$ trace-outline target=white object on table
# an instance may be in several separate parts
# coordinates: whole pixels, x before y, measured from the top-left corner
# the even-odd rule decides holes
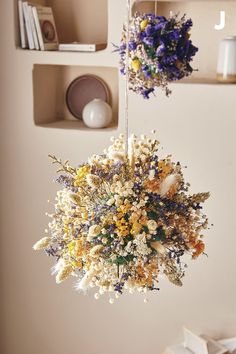
[[[82,113],[83,120],[86,126],[90,128],[104,128],[109,126],[112,120],[112,110],[109,104],[100,99],[94,99],[85,106]]]
[[[231,83],[232,83],[236,82],[236,36],[228,36],[220,43],[218,59],[217,70],[217,79],[222,82]]]

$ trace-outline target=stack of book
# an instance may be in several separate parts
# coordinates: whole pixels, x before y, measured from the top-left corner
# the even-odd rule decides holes
[[[185,343],[173,346],[167,348],[164,354],[236,354],[236,337],[234,338],[219,340],[215,340],[206,335],[202,335],[198,336],[189,330],[184,327],[184,342]]]
[[[58,50],[59,43],[52,9],[51,7],[42,6],[28,3],[27,1],[23,1],[19,0],[18,3],[19,20],[20,30],[21,46],[23,49],[42,50]]]

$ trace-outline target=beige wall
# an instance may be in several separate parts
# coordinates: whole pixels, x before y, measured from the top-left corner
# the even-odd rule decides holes
[[[1,64],[0,68],[1,100],[0,134],[1,172],[0,197],[1,217],[0,279],[1,293],[1,354],[161,354],[166,345],[181,341],[181,326],[185,324],[197,332],[203,332],[216,337],[236,335],[236,286],[235,279],[236,263],[235,204],[236,193],[235,184],[236,173],[235,148],[236,109],[235,104],[236,86],[173,84],[173,95],[169,100],[161,93],[149,103],[131,94],[130,103],[130,123],[132,132],[148,134],[155,127],[165,151],[189,166],[184,175],[191,182],[193,192],[211,190],[212,196],[205,209],[214,225],[206,239],[209,258],[203,257],[197,262],[189,262],[189,267],[183,288],[177,288],[166,282],[162,283],[160,294],[150,295],[150,304],[144,305],[141,296],[128,294],[112,307],[105,299],[96,302],[91,294],[86,297],[73,291],[71,281],[58,287],[48,271],[53,262],[44,255],[32,253],[32,244],[43,235],[47,220],[44,213],[48,208],[47,199],[55,196],[56,186],[51,181],[55,174],[47,159],[48,152],[63,158],[69,158],[73,164],[78,163],[91,154],[102,150],[109,143],[110,131],[104,132],[49,129],[34,126],[32,98],[32,71],[34,62],[47,61],[53,57],[15,50],[14,43],[13,0],[0,0]],[[112,26],[109,41],[117,43],[125,8],[124,1],[110,0],[114,7],[110,12],[109,22]],[[74,57],[62,55],[53,59],[56,64],[76,64]],[[116,63],[116,59],[108,52],[107,57]],[[123,97],[120,97],[120,109],[123,110]]]

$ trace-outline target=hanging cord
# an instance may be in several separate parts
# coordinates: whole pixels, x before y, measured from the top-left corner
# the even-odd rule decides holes
[[[129,98],[128,94],[129,88],[129,51],[130,31],[130,24],[131,4],[131,0],[127,0],[127,12],[126,31],[126,60],[125,73],[126,71],[125,80],[125,129],[125,154],[127,157],[128,153],[128,148],[129,130],[129,123],[128,119],[129,109]]]

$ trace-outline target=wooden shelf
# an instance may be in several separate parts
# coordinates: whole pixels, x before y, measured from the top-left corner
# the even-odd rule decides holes
[[[95,75],[99,77],[107,84],[110,94],[110,104],[112,108],[113,118],[110,129],[116,129],[118,125],[119,89],[119,76],[117,68],[107,67],[80,66],[66,65],[49,65],[35,64],[33,70],[33,85],[34,107],[34,119],[35,125],[45,127],[69,129],[92,130],[86,127],[83,122],[73,117],[67,107],[65,98],[67,89],[70,83],[76,78],[82,75],[89,74]]]
[[[157,14],[168,17],[171,11],[181,15],[186,14],[186,18],[192,18],[194,26],[191,31],[191,38],[193,42],[199,49],[199,51],[194,58],[192,65],[195,69],[199,69],[194,74],[192,78],[185,80],[185,82],[194,83],[198,83],[219,84],[216,80],[216,71],[219,45],[222,39],[230,35],[235,35],[236,7],[236,1],[228,0],[218,1],[220,0],[188,0],[184,1],[174,0],[170,1],[162,0],[158,0],[156,3]],[[136,1],[133,6],[133,12],[150,13],[155,13],[155,1],[145,1]],[[219,23],[221,9],[226,12],[226,24],[224,30],[215,30],[214,25]]]
[[[50,123],[41,124],[37,124],[37,126],[44,128],[64,129],[71,130],[79,130],[91,132],[93,131],[96,132],[109,132],[117,130],[117,125],[114,124],[106,128],[98,129],[93,129],[86,127],[82,120],[71,121],[69,120],[58,120],[58,121]]]
[[[68,63],[71,65],[92,66],[97,65],[95,66],[108,67],[118,67],[118,55],[112,52],[113,48],[111,44],[106,50],[104,50],[92,53],[84,52],[72,52],[50,51],[40,51],[24,49],[19,49],[21,48],[16,49],[17,56],[22,57],[28,57],[30,56],[32,63],[42,64],[63,65],[68,65]]]
[[[32,0],[29,2],[32,3],[52,7],[60,44],[61,43],[68,43],[76,41],[84,43],[108,43],[108,0],[100,0],[98,1],[90,0]],[[18,19],[17,0],[14,0],[15,5],[16,31],[16,46],[20,48],[19,28]]]
[[[199,77],[191,76],[187,78],[183,79],[179,81],[174,82],[172,83],[181,84],[196,84],[211,85],[233,86],[235,86],[236,84],[234,83],[219,82],[216,78],[216,74],[215,77]]]

